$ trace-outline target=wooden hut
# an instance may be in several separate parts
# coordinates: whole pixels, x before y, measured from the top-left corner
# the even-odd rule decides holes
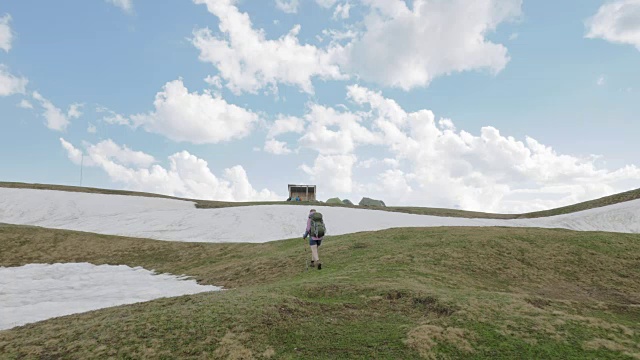
[[[288,187],[289,193],[289,197],[291,201],[295,201],[298,196],[301,201],[316,201],[316,185],[297,185],[289,184]]]

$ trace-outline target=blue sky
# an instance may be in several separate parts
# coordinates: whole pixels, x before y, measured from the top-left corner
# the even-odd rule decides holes
[[[545,209],[640,187],[640,170],[637,158],[637,137],[640,132],[640,0],[595,1],[443,0],[279,0],[260,1],[206,0],[161,2],[137,0],[112,0],[49,2],[23,0],[2,2],[0,12],[0,180],[79,185],[82,162],[84,186],[150,191],[179,196],[241,201],[285,198],[287,183],[317,183],[321,199],[338,196],[356,201],[365,196],[384,199],[387,204],[450,207],[487,211],[513,212]]]

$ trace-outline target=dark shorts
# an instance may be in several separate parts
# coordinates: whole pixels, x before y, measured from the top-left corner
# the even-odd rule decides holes
[[[309,241],[310,246],[316,245],[319,246],[321,245],[322,240],[314,240],[310,238]]]

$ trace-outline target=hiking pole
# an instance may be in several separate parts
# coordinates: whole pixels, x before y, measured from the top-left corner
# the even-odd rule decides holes
[[[305,271],[308,271],[309,269],[309,262],[307,252],[307,248],[306,244],[304,244],[305,252],[305,262],[306,266]]]

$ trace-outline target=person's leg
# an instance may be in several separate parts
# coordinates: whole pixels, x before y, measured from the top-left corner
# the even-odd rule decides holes
[[[316,265],[315,259],[316,257],[314,254],[314,246],[316,245],[314,240],[309,235],[309,244],[311,251],[311,262],[310,266],[313,267],[317,266]],[[316,253],[317,255],[317,250]]]
[[[319,263],[318,250],[318,246],[316,245],[312,245],[311,248],[312,256],[312,260],[317,263],[318,261]]]

